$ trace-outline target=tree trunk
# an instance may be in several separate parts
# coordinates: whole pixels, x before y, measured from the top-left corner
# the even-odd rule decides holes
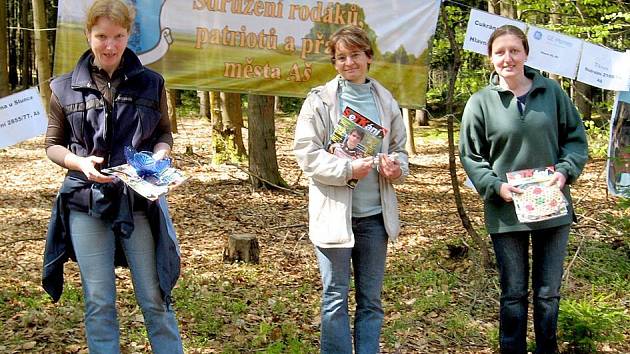
[[[274,99],[274,112],[277,113],[282,113],[280,102],[280,96],[275,96]]]
[[[242,108],[240,94],[236,93],[229,93],[217,92],[213,99],[212,103],[213,107],[218,106],[218,111],[213,110],[213,116],[216,112],[216,118],[213,117],[213,144],[214,148],[213,163],[218,164],[229,162],[238,163],[243,162],[247,156],[243,142],[242,131],[243,123]]]
[[[271,188],[278,186],[287,187],[286,183],[279,174],[275,144],[275,140],[274,103],[273,96],[267,96],[248,94],[248,136],[249,168],[251,175],[252,185],[256,188],[264,187]]]
[[[224,247],[223,254],[223,262],[228,263],[233,263],[237,261],[242,261],[242,262],[258,264],[259,262],[259,245],[256,236],[252,234],[231,234],[228,239],[228,244]]]
[[[172,91],[171,89],[166,88],[166,95],[168,111],[168,115],[171,126],[171,130],[173,134],[178,132],[177,118],[176,105],[175,96]]]
[[[223,128],[221,134],[226,146],[226,151],[230,151],[230,156],[229,160],[233,162],[239,162],[246,157],[246,152],[243,141],[242,129],[244,125],[243,122],[243,116],[241,94],[237,93],[226,93],[222,92],[221,95],[222,126]]]
[[[455,153],[454,140],[453,115],[449,114],[447,119],[448,129],[449,164],[449,171],[455,200],[458,213],[460,217],[463,226],[467,232],[480,249],[482,264],[484,265],[484,269],[489,267],[491,263],[490,262],[489,253],[487,245],[476,231],[466,213],[461,196],[456,171]]]
[[[500,9],[499,0],[488,0],[487,3],[488,8],[488,12],[492,14],[500,14]]]
[[[551,1],[551,12],[550,16],[549,21],[552,26],[552,27],[558,24],[561,24],[560,13],[559,15],[560,7],[558,2],[554,0],[555,1]],[[561,78],[559,75],[550,73],[549,78],[555,81],[559,84],[561,84]]]
[[[39,84],[40,94],[44,103],[44,107],[48,107],[51,91],[47,81],[50,79],[51,75],[49,49],[47,36],[45,31],[39,31],[38,29],[46,28],[46,18],[44,4],[44,0],[32,0],[34,25],[35,31],[35,50]]]
[[[469,219],[463,205],[456,172],[454,145],[453,110],[454,112],[453,101],[455,88],[455,84],[461,63],[460,49],[456,41],[454,29],[450,26],[446,12],[441,12],[442,19],[453,55],[453,60],[451,65],[449,65],[449,80],[448,93],[446,105],[447,109],[448,123],[449,157],[449,170],[454,197],[458,212],[463,226],[469,235],[480,249],[482,262],[486,268],[490,265],[488,248],[476,231]]]
[[[516,18],[516,10],[515,5],[513,0],[504,0],[500,2],[500,12],[501,16],[507,17],[510,18]]]
[[[7,7],[6,0],[1,0],[0,3],[0,97],[8,96],[9,92],[8,65],[8,48],[7,44],[8,40],[8,33],[7,29],[8,25],[7,16]]]
[[[577,108],[581,115],[583,120],[592,120],[592,87],[589,85],[578,81],[574,81],[575,90],[574,97],[574,101]]]
[[[220,164],[228,162],[238,163],[243,162],[247,156],[243,141],[242,131],[243,125],[243,117],[241,99],[240,94],[234,93],[210,92],[210,97],[212,132],[212,138],[213,164]]]
[[[21,34],[22,36],[22,66],[22,85],[25,89],[32,85],[32,51],[31,40],[32,36],[30,32],[31,31],[23,30]],[[29,28],[33,27],[29,21],[29,16],[30,10],[29,6],[30,0],[22,0],[22,7],[20,19],[21,26],[24,28]],[[45,32],[41,34],[46,36]],[[45,28],[47,26],[41,25]]]
[[[209,91],[197,91],[197,96],[199,97],[200,103],[200,107],[199,114],[201,117],[205,117],[206,119],[211,120],[210,94]]]
[[[416,112],[416,121],[419,126],[429,126],[429,116],[425,110],[426,109],[417,109]]]
[[[17,75],[18,59],[17,50],[19,41],[18,40],[19,32],[15,29],[9,29],[8,48],[9,48],[8,55],[8,59],[9,81],[10,91],[14,89],[18,86],[18,73]],[[18,25],[17,19],[18,7],[15,2],[11,1],[6,4],[8,5],[7,20],[8,25],[14,27]]]
[[[407,138],[405,147],[409,155],[416,155],[417,153],[415,146],[415,142],[413,130],[413,118],[408,108],[403,108],[403,119],[405,123]]]
[[[223,153],[222,145],[220,143],[220,139],[217,137],[222,129],[221,105],[221,101],[220,92],[210,91],[208,95],[209,97],[210,114],[211,130],[211,149],[213,156]]]

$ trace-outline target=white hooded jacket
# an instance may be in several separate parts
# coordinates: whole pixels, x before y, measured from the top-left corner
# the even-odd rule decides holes
[[[309,238],[316,246],[324,248],[350,248],[354,246],[354,236],[352,230],[352,190],[345,184],[352,176],[351,160],[337,157],[326,150],[333,132],[340,118],[341,112],[338,101],[339,83],[343,78],[339,75],[324,85],[311,89],[301,109],[295,130],[294,153],[299,165],[309,179]],[[374,97],[381,116],[381,125],[388,131],[383,140],[381,152],[395,157],[400,163],[402,175],[394,181],[390,181],[379,174],[379,184],[385,228],[390,240],[394,241],[400,232],[399,210],[393,183],[401,183],[409,173],[408,162],[408,155],[405,149],[406,133],[400,109],[390,92],[375,80],[369,77],[372,84]]]

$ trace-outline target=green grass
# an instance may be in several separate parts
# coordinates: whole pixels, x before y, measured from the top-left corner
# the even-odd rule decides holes
[[[586,241],[582,246],[580,253],[574,264],[571,274],[575,277],[584,282],[590,283],[603,291],[606,290],[622,294],[630,292],[630,263],[628,260],[628,251],[624,248],[613,249],[611,245],[596,241]],[[576,251],[573,249],[569,253],[570,256]]]

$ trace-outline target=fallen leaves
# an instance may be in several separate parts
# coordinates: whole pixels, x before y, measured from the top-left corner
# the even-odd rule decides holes
[[[169,195],[170,209],[180,242],[182,258],[182,274],[176,290],[175,304],[187,353],[205,353],[271,351],[288,352],[291,345],[299,352],[316,351],[319,333],[319,305],[321,288],[317,263],[307,233],[307,182],[291,155],[291,135],[278,136],[277,147],[281,174],[300,194],[283,191],[251,190],[247,174],[234,166],[212,166],[208,147],[210,131],[207,121],[184,119],[179,124],[180,132],[175,138],[174,154],[178,165],[193,177]],[[491,353],[488,336],[497,329],[496,317],[498,293],[495,273],[484,274],[474,262],[476,249],[466,246],[467,237],[458,217],[452,197],[445,143],[428,141],[418,146],[419,155],[411,158],[411,174],[405,184],[397,186],[403,229],[397,243],[390,244],[383,300],[386,311],[382,353]],[[87,353],[82,320],[81,286],[76,263],[66,264],[66,290],[59,304],[52,304],[40,288],[43,241],[53,199],[66,172],[46,159],[43,148],[43,138],[36,138],[7,149],[0,149],[0,252],[3,258],[0,264],[0,353]],[[146,353],[150,348],[144,332],[144,319],[136,304],[128,269],[117,269],[119,316],[122,331],[122,348],[127,353]],[[613,212],[612,201],[607,198],[602,174],[603,161],[591,161],[574,190],[574,199],[586,217],[581,224],[606,229],[605,222],[596,218],[602,210]],[[254,233],[259,240],[261,264],[223,264],[221,254],[230,233]],[[478,197],[469,189],[461,189],[470,219],[480,228],[483,224],[483,208]],[[477,335],[468,341],[457,339],[455,335],[468,332],[472,327]],[[292,118],[283,118],[277,122],[291,131]],[[193,146],[196,156],[185,155],[185,145]],[[613,348],[606,352],[623,352],[626,348]]]

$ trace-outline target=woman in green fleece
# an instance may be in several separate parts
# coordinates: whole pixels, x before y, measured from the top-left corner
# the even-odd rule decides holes
[[[587,160],[587,143],[583,124],[577,111],[567,95],[557,83],[544,77],[537,71],[525,66],[529,50],[526,35],[517,27],[506,25],[496,29],[488,41],[488,55],[494,69],[488,86],[473,95],[467,103],[462,120],[460,142],[460,158],[466,172],[484,201],[486,229],[491,236],[499,270],[501,287],[499,340],[501,353],[526,353],[529,263],[528,251],[531,238],[532,252],[532,281],[536,353],[557,353],[556,333],[561,281],[568,237],[574,215],[568,186],[579,176]],[[550,183],[561,189],[568,201],[568,215],[531,223],[518,222],[511,194],[523,191],[506,183],[506,172],[554,165],[555,172]]]

